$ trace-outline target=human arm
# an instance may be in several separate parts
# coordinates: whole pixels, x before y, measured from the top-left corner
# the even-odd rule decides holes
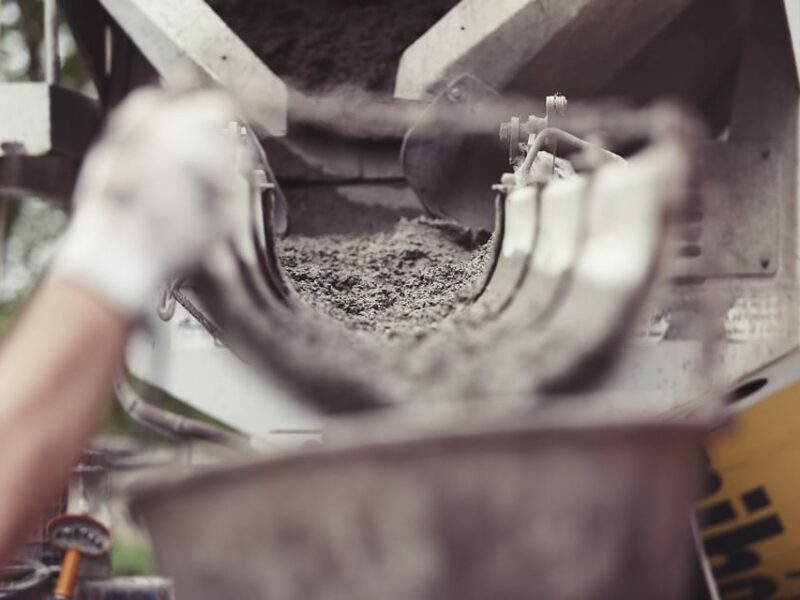
[[[153,90],[136,93],[111,119],[98,145],[89,153],[75,190],[75,216],[50,268],[0,348],[0,563],[4,561],[36,516],[62,486],[101,417],[130,332],[167,280],[195,267],[213,244],[223,239],[232,222],[237,202],[245,199],[249,189],[237,166],[241,162],[237,145],[224,130],[235,114],[229,102],[218,93],[206,92],[174,97]]]
[[[8,335],[0,345],[0,560],[5,559],[26,533],[36,516],[42,512],[65,483],[70,469],[78,461],[82,449],[96,427],[107,402],[112,381],[117,371],[131,326],[127,316],[83,286],[66,280],[45,280],[41,284]]]

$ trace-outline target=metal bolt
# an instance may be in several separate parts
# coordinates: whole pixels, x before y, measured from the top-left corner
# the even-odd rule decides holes
[[[554,114],[560,115],[564,115],[566,111],[568,103],[566,97],[557,92],[555,94],[546,98],[546,110],[548,118]]]
[[[270,189],[276,187],[272,183],[268,181],[267,175],[263,169],[253,169],[253,177],[256,187],[260,190]]]
[[[500,140],[504,141],[508,141],[509,137],[509,128],[510,124],[507,122],[505,122],[500,125],[499,134]]]
[[[460,87],[455,86],[448,89],[448,98],[452,101],[456,102],[460,101],[463,97],[463,92]]]

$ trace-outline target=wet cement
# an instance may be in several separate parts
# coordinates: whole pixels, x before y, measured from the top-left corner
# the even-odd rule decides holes
[[[393,87],[399,59],[405,49],[456,4],[457,0],[307,0],[292,2],[281,0],[208,0],[209,4],[221,17],[273,71],[301,90],[320,92],[346,86],[353,86],[373,91],[390,92]]]
[[[321,237],[289,236],[278,243],[278,254],[283,268],[303,302],[284,318],[272,313],[259,335],[259,355],[264,365],[292,383],[309,403],[330,413],[351,413],[375,406],[404,404],[412,400],[428,403],[468,402],[483,405],[485,400],[529,396],[538,382],[537,355],[531,353],[530,323],[525,320],[510,323],[475,310],[474,296],[482,284],[492,258],[492,240],[472,238],[462,227],[446,222],[419,218],[399,221],[394,228],[384,233]]]
[[[221,328],[232,335],[243,355],[296,394],[297,399],[327,413],[340,414],[414,402],[483,407],[490,398],[493,403],[532,398],[547,375],[560,370],[560,348],[544,354],[537,333],[539,313],[518,299],[500,314],[472,294],[480,289],[496,251],[491,240],[477,239],[451,223],[419,218],[398,222],[394,228],[383,233],[323,237],[289,236],[278,243],[277,253],[283,269],[300,298],[290,308],[251,306],[240,309],[240,299],[231,295],[237,285],[214,285],[206,289],[219,297],[201,296]]]
[[[315,308],[341,322],[351,331],[376,333],[388,339],[421,339],[437,323],[449,316],[472,297],[476,285],[482,279],[490,253],[489,234],[471,232],[454,223],[421,217],[411,220],[402,219],[390,230],[369,235],[333,236],[290,236],[280,241],[278,250],[283,266],[303,300]]]

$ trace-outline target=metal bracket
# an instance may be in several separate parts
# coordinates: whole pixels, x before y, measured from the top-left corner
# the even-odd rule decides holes
[[[495,221],[492,187],[506,168],[506,162],[494,135],[467,134],[469,127],[458,127],[459,122],[469,123],[480,112],[481,104],[498,96],[496,91],[471,75],[463,75],[450,83],[447,89],[438,96],[406,135],[401,151],[401,160],[407,180],[427,211],[436,217],[453,219],[470,228],[491,230]]]

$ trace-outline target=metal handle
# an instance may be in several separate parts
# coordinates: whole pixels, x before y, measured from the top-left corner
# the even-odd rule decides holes
[[[54,591],[54,600],[69,600],[73,595],[81,560],[81,555],[79,551],[75,549],[69,549],[65,551],[62,561],[60,573]]]

